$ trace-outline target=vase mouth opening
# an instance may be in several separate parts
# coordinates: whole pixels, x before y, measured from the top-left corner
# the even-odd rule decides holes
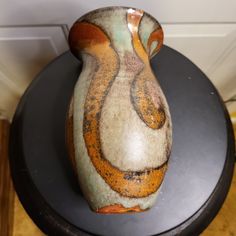
[[[150,18],[153,22],[159,25],[161,25],[160,24],[156,18],[150,14],[148,13],[144,10],[143,9],[130,6],[106,6],[108,7],[103,7],[92,10],[86,13],[80,17],[77,21],[77,22],[87,18],[87,16],[97,15],[95,14],[98,13],[104,12],[105,15],[107,13],[105,12],[120,10],[126,10],[128,12],[130,10],[139,11],[143,11],[143,15],[144,14]]]

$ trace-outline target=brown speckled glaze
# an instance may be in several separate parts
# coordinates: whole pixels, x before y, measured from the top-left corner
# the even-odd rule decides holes
[[[163,32],[158,22],[152,17],[141,10],[123,7],[111,7],[95,10],[85,15],[75,22],[70,31],[69,42],[71,50],[75,56],[82,58],[83,68],[75,88],[67,119],[67,141],[71,162],[76,173],[82,190],[91,208],[95,211],[101,213],[114,213],[137,212],[143,211],[151,207],[154,203],[163,180],[166,170],[172,142],[171,121],[168,106],[163,93],[151,69],[149,61],[161,48],[163,41]]]

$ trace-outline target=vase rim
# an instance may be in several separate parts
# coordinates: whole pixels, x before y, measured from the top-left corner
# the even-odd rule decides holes
[[[122,9],[127,10],[131,9],[135,10],[144,11],[142,12],[146,15],[160,26],[160,24],[156,18],[150,14],[148,13],[144,10],[139,8],[128,6],[109,6],[105,7],[97,8],[86,13],[80,17],[77,21],[79,21],[83,18],[84,18],[89,15],[91,14],[95,14],[95,13],[103,11],[105,12],[111,10]]]

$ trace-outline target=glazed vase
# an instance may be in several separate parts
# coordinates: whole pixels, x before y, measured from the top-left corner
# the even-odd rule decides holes
[[[171,119],[167,102],[164,95],[150,66],[150,60],[161,48],[163,41],[163,32],[159,23],[150,15],[139,9],[124,7],[108,7],[89,12],[76,21],[70,30],[69,37],[69,43],[72,53],[82,61],[83,65],[81,73],[74,89],[67,118],[67,141],[71,162],[77,176],[82,191],[92,210],[99,213],[115,213],[138,212],[144,211],[152,207],[156,199],[165,175],[170,154],[172,139]]]

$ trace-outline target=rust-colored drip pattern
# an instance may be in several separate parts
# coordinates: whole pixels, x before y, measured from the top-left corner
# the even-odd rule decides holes
[[[107,206],[101,208],[96,211],[97,213],[108,214],[119,213],[117,214],[137,212],[141,212],[145,211],[141,209],[138,205],[133,207],[127,208],[122,205],[122,204],[117,204],[113,205]]]

